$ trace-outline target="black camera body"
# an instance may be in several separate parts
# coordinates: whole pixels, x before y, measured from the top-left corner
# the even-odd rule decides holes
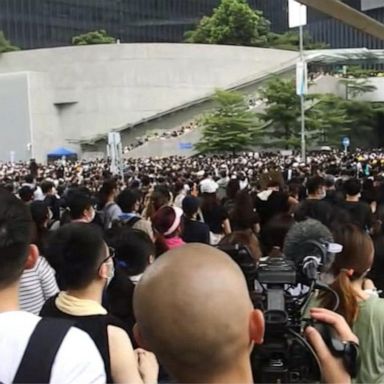
[[[313,325],[312,321],[304,316],[305,308],[315,288],[330,289],[325,285],[320,283],[318,278],[322,266],[328,264],[331,260],[327,244],[311,240],[304,243],[301,249],[307,256],[294,261],[283,256],[266,258],[257,265],[251,255],[247,247],[240,245],[218,246],[221,250],[227,253],[240,267],[244,273],[254,306],[263,310],[265,319],[266,330],[263,344],[255,346],[251,356],[251,361],[255,383],[312,383],[321,381],[321,375],[319,363],[316,355],[304,336],[304,331],[307,325]],[[298,290],[301,286],[302,292],[293,294],[292,289]]]
[[[306,324],[303,320],[301,302],[288,291],[286,287],[295,287],[299,284],[298,275],[294,262],[283,257],[270,257],[265,262],[261,262],[258,267],[256,279],[263,288],[259,298],[259,306],[263,307],[266,327],[264,343],[254,347],[251,358],[255,383],[309,383],[321,380],[320,369],[317,358],[309,344],[303,336],[303,332]]]

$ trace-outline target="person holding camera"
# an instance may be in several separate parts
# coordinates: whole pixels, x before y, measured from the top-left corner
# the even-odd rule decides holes
[[[215,248],[200,244],[189,244],[169,251],[146,270],[135,290],[134,299],[134,310],[137,322],[134,329],[135,337],[139,345],[155,353],[162,365],[177,382],[202,383],[253,383],[250,355],[254,345],[263,343],[264,333],[264,317],[261,311],[253,308],[243,274],[234,261],[224,253]],[[334,357],[315,328],[307,327],[305,333],[320,361],[324,383],[350,383],[350,377],[345,369],[342,361]],[[333,327],[340,340],[357,343],[357,339],[342,316],[325,309],[311,309],[311,318],[326,323]]]

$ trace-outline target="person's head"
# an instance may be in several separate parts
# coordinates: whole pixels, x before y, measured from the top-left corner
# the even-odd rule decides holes
[[[168,247],[166,243],[166,239],[177,237],[181,231],[181,219],[183,212],[182,210],[176,207],[165,206],[159,209],[151,219],[155,237],[156,251],[156,255],[158,256],[167,251]]]
[[[200,206],[200,201],[197,197],[191,196],[187,196],[183,199],[182,204],[182,208],[185,216],[190,219],[194,217],[198,213]]]
[[[110,201],[113,201],[117,194],[117,184],[115,180],[108,180],[106,181],[105,181],[100,189],[99,193],[101,205],[103,206]]]
[[[0,189],[0,291],[16,284],[25,269],[33,268],[37,260],[39,252],[36,246],[30,244],[32,238],[33,222],[29,208],[20,200],[13,195],[6,191]]]
[[[70,211],[70,215],[72,220],[82,220],[86,222],[91,223],[95,216],[95,210],[93,206],[91,197],[86,194],[79,192],[73,192],[68,199],[68,207]]]
[[[335,190],[336,186],[336,182],[335,177],[331,175],[327,175],[324,180],[324,183],[326,190]]]
[[[134,295],[134,310],[137,323],[133,331],[140,346],[154,352],[165,369],[179,382],[218,382],[230,376],[233,381],[244,382],[252,379],[249,355],[254,343],[262,343],[264,331],[264,322],[262,312],[253,309],[244,277],[240,269],[228,255],[210,246],[199,244],[189,244],[168,252],[148,268],[137,286]]]
[[[240,184],[238,179],[231,179],[228,183],[226,189],[226,193],[228,198],[230,199],[234,199],[237,193],[240,189]]]
[[[246,246],[250,252],[253,259],[258,262],[262,256],[262,253],[260,248],[260,244],[258,239],[252,231],[235,231],[228,235],[227,235],[220,241],[220,245],[239,245]]]
[[[29,206],[33,220],[38,228],[42,228],[47,227],[47,225],[49,221],[49,209],[47,204],[43,201],[33,201]]]
[[[34,190],[29,186],[25,186],[21,187],[18,193],[18,194],[20,198],[24,203],[28,203],[32,201],[33,201],[34,195]]]
[[[285,238],[290,229],[295,222],[294,218],[290,214],[282,213],[275,216],[269,220],[266,224],[263,229],[262,236],[263,244],[265,248],[264,251],[266,255],[269,255],[273,249],[282,250],[284,245]]]
[[[41,183],[40,187],[44,195],[52,195],[54,192],[54,183],[50,181],[45,181]]]
[[[344,190],[347,196],[351,197],[355,197],[360,196],[361,191],[362,187],[360,180],[356,179],[357,178],[353,178],[348,180],[344,183]]]
[[[135,189],[128,189],[128,188],[124,190],[117,196],[116,202],[124,213],[129,213],[138,211],[140,207],[140,204],[141,196],[139,191]]]
[[[60,285],[62,289],[71,290],[82,290],[87,288],[92,285],[97,285],[101,291],[113,276],[114,272],[113,259],[114,255],[107,246],[103,238],[103,234],[100,228],[92,224],[76,223],[70,223],[55,231],[49,240],[47,251],[47,258],[55,270]]]
[[[252,197],[245,189],[238,192],[235,198],[235,203],[230,213],[230,217],[232,221],[236,222],[238,229],[244,230],[248,229],[252,229],[258,220],[258,216],[254,210]]]
[[[176,207],[166,206],[159,209],[151,219],[153,227],[156,233],[168,238],[176,236],[180,232],[181,218],[182,214],[182,210]]]
[[[267,183],[267,189],[270,190],[275,191],[279,191],[281,187],[281,186],[280,182],[279,182],[275,180],[272,180]]]
[[[146,268],[154,261],[155,252],[155,248],[154,244],[150,238],[145,232],[127,227],[120,227],[113,230],[113,233],[110,234],[108,244],[114,248],[115,252],[115,260],[118,267],[131,277],[143,273]]]
[[[170,203],[171,197],[169,190],[166,187],[162,186],[157,186],[150,196],[150,204],[151,214],[153,214],[162,207],[167,205]]]
[[[317,198],[320,199],[324,198],[326,194],[325,187],[325,182],[323,178],[319,176],[316,176],[309,178],[306,184],[307,191],[309,196],[313,198]]]
[[[216,197],[216,193],[219,186],[218,185],[213,179],[209,178],[204,180],[203,180],[200,185],[200,190],[203,195],[215,195]]]
[[[335,241],[343,246],[342,252],[337,254],[330,270],[335,279],[331,286],[339,296],[340,304],[337,311],[344,316],[348,323],[352,326],[358,312],[358,298],[352,286],[353,281],[362,281],[369,271],[374,261],[374,247],[372,239],[368,234],[358,227],[352,224],[347,224],[339,227],[334,233],[334,237]],[[332,307],[334,300],[331,295],[325,295],[325,303],[326,307]]]
[[[24,181],[25,179],[25,182],[29,184],[33,184],[34,183],[34,179],[33,175],[29,174],[27,176],[26,174]]]

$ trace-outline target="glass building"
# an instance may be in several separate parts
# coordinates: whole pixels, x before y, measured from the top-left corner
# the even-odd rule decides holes
[[[32,48],[69,45],[72,37],[79,34],[99,29],[105,29],[108,33],[124,42],[181,42],[186,31],[191,29],[202,16],[210,14],[215,6],[219,4],[220,0],[0,0],[0,28],[13,43],[23,48]],[[265,15],[271,20],[276,31],[284,31],[287,27],[287,9],[286,0],[248,0],[251,6],[265,11]]]
[[[360,48],[364,47],[370,49],[384,49],[384,41],[378,39],[366,34],[339,21],[326,15],[314,11],[309,8],[308,17],[308,24],[307,28],[315,41],[320,41],[329,44],[331,48]],[[362,11],[371,17],[384,23],[384,0],[343,0],[343,2],[358,10]]]
[[[73,36],[99,29],[105,29],[108,33],[124,42],[181,42],[185,32],[193,28],[202,16],[211,14],[213,8],[219,4],[221,0],[0,0],[0,28],[12,43],[23,48],[33,48],[69,45]],[[308,24],[307,28],[315,40],[327,43],[333,48],[359,47],[376,48],[384,48],[384,41],[380,41],[325,15],[309,10]],[[253,8],[262,10],[272,24],[272,31],[283,32],[288,29],[288,0],[247,0]],[[384,0],[343,0],[349,4],[384,23]]]

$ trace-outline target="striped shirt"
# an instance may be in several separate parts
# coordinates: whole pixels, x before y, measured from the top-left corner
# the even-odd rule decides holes
[[[33,268],[24,271],[21,278],[19,292],[20,308],[25,311],[38,315],[45,301],[59,292],[59,290],[55,278],[55,273],[44,257],[40,256]]]

